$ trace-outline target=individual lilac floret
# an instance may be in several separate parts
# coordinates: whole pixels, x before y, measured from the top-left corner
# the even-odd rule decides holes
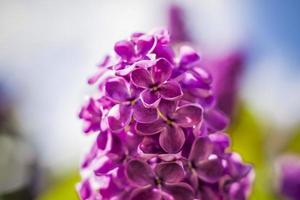
[[[279,188],[279,193],[287,199],[290,200],[300,200],[300,178],[299,180],[300,174],[300,158],[296,156],[288,155],[289,156],[284,156],[279,159],[277,164],[277,168],[279,175],[279,180],[278,184]]]
[[[173,50],[168,32],[163,29],[148,34],[140,33],[135,33],[128,39],[117,42],[115,46],[115,56],[108,56],[103,62],[94,76],[88,80],[89,84],[97,86],[96,94],[82,107],[79,116],[85,123],[84,133],[94,132],[96,136],[93,145],[81,164],[82,181],[77,185],[78,194],[81,200],[191,200],[197,199],[204,200],[245,200],[249,196],[252,180],[252,167],[243,163],[239,156],[229,151],[230,141],[229,136],[223,132],[227,127],[229,122],[227,116],[215,107],[215,99],[212,88],[213,80],[210,74],[199,65],[200,57],[195,50],[187,46],[179,47],[180,51],[177,55]]]
[[[181,86],[175,81],[169,80],[172,74],[172,68],[171,63],[165,59],[161,58],[156,61],[149,71],[147,69],[141,68],[135,69],[131,74],[131,79],[132,83],[136,86],[144,89],[141,94],[141,99],[145,107],[157,107],[159,103],[161,98],[168,100],[175,100],[179,99],[182,95]]]

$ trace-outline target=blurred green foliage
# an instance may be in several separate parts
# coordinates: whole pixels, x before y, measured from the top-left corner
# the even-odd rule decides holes
[[[243,160],[249,163],[253,164],[256,176],[254,185],[252,190],[252,194],[249,200],[275,200],[276,198],[272,192],[272,186],[271,182],[272,174],[272,166],[268,161],[265,149],[266,134],[265,134],[262,126],[250,110],[243,104],[239,109],[239,111],[235,117],[231,126],[228,131],[230,133],[232,140],[232,150],[238,153],[242,156]]]
[[[285,147],[284,147],[283,151],[286,152],[292,153],[300,155],[300,126],[298,127],[294,130],[292,135],[289,140],[289,141]]]
[[[75,171],[66,175],[62,177],[56,178],[53,183],[38,199],[39,200],[78,200],[78,199],[75,188],[76,183],[79,182],[80,178],[79,175],[79,171]]]

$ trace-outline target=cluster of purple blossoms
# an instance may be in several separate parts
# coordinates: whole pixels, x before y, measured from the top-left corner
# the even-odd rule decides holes
[[[97,86],[97,92],[95,96],[91,97],[81,109],[79,116],[84,122],[84,132],[88,134],[92,133],[98,135],[90,151],[85,157],[81,167],[82,181],[76,186],[81,200],[119,200],[161,200],[245,200],[249,195],[254,174],[251,166],[242,162],[239,155],[229,151],[230,141],[229,136],[224,132],[229,122],[228,117],[216,108],[215,99],[212,90],[212,77],[206,70],[199,65],[200,57],[193,49],[187,46],[182,46],[178,52],[173,51],[170,41],[170,36],[164,28],[148,34],[140,33],[133,33],[128,40],[123,40],[116,43],[114,49],[117,56],[113,57],[107,56],[99,66],[97,74],[90,78],[88,82]]]

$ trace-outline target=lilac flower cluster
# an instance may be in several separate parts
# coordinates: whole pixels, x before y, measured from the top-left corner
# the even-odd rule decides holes
[[[212,76],[204,69],[199,66],[200,57],[193,49],[187,46],[182,46],[178,53],[173,51],[168,32],[164,29],[147,34],[134,32],[128,40],[123,40],[116,43],[114,48],[116,57],[106,57],[100,65],[97,73],[89,79],[89,83],[97,85],[97,94],[90,98],[82,108],[79,116],[84,122],[84,132],[98,134],[90,151],[85,157],[81,166],[82,180],[77,186],[78,192],[81,199],[98,200],[96,199],[145,200],[163,199],[168,200],[246,200],[249,194],[253,177],[252,167],[242,162],[238,154],[229,151],[230,141],[228,135],[223,132],[228,124],[228,117],[216,108],[214,96],[212,92]]]

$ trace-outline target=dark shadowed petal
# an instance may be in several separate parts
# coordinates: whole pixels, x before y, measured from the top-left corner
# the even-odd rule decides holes
[[[154,37],[150,35],[144,35],[140,37],[139,37],[137,41],[137,52],[142,55],[147,55],[145,54],[151,53],[152,49],[153,50],[156,43],[156,41]]]
[[[184,171],[182,167],[178,164],[174,162],[165,162],[167,163],[162,163],[158,164],[155,168],[155,172],[158,177],[162,179],[162,181],[169,183],[173,183],[180,182],[184,177]]]
[[[207,137],[201,137],[197,139],[196,139],[193,144],[191,150],[190,154],[189,155],[189,160],[195,163],[197,163],[200,161],[208,159],[209,155],[212,153],[213,149],[213,145],[209,138]]]
[[[114,47],[115,52],[121,57],[126,60],[130,60],[134,55],[134,46],[132,42],[126,40],[122,40],[122,41],[117,42]]]
[[[122,102],[126,101],[130,98],[130,94],[128,85],[127,81],[123,78],[119,77],[115,78],[112,78],[107,80],[105,84],[105,91],[107,96],[113,100],[117,102]]]
[[[176,126],[167,126],[167,128],[162,131],[159,138],[159,142],[161,147],[168,153],[176,153],[180,151],[185,141],[185,136],[183,131],[180,127]]]
[[[139,188],[134,190],[131,195],[130,198],[130,200],[161,200],[161,194],[155,189],[150,186],[149,187],[143,188]]]
[[[163,190],[168,193],[172,195],[174,199],[175,200],[193,200],[194,198],[194,194],[193,190],[188,184],[184,183],[178,183],[174,184],[168,184],[164,185]]]
[[[196,105],[186,104],[188,105],[184,105],[177,109],[175,113],[174,114],[173,118],[178,125],[184,127],[191,127],[198,124],[202,121],[203,115],[203,110],[200,106]]]
[[[212,183],[216,182],[223,176],[224,168],[222,164],[222,160],[217,158],[216,158],[208,160],[204,161],[203,161],[197,164],[197,166],[196,170],[199,178],[207,182]]]
[[[159,59],[157,59],[156,64],[151,68],[151,72],[154,82],[160,84],[166,81],[171,77],[172,71],[172,66],[170,62],[165,59],[161,58]]]
[[[154,108],[148,108],[144,107],[144,106],[140,100],[138,100],[133,106],[133,116],[136,121],[140,123],[150,123],[156,121],[158,118],[158,114],[156,109]]]
[[[218,110],[214,109],[213,109],[209,111],[205,113],[204,112],[205,123],[207,127],[209,132],[211,133],[223,130],[226,128],[229,123],[229,118],[222,112]]]
[[[153,184],[154,176],[153,172],[150,166],[145,162],[140,160],[135,159],[130,161],[129,161],[127,165],[126,172],[128,178],[131,182],[133,184],[139,186],[144,186]]]
[[[118,131],[122,129],[127,125],[128,125],[131,119],[132,113],[133,112],[131,107],[126,105],[118,104],[111,108],[107,116],[107,121],[109,128],[113,131]]]
[[[151,79],[151,76],[147,69],[141,68],[137,68],[131,72],[131,79],[132,83],[138,87],[147,88],[149,88],[153,83]]]
[[[170,101],[162,99],[161,100],[158,107],[160,113],[165,117],[169,117],[173,115],[173,114],[176,110],[177,106],[177,102],[175,101]]]
[[[157,92],[152,91],[148,89],[145,89],[141,94],[141,99],[145,107],[157,107],[160,101],[160,94]]]
[[[183,95],[183,93],[180,86],[177,82],[173,81],[169,81],[160,86],[160,93],[162,97],[163,98],[169,100],[175,100],[179,98]]]
[[[166,125],[165,125],[164,121],[163,121],[160,119],[152,123],[137,123],[136,125],[136,129],[138,132],[139,133],[143,135],[152,135],[160,132],[164,129]]]

